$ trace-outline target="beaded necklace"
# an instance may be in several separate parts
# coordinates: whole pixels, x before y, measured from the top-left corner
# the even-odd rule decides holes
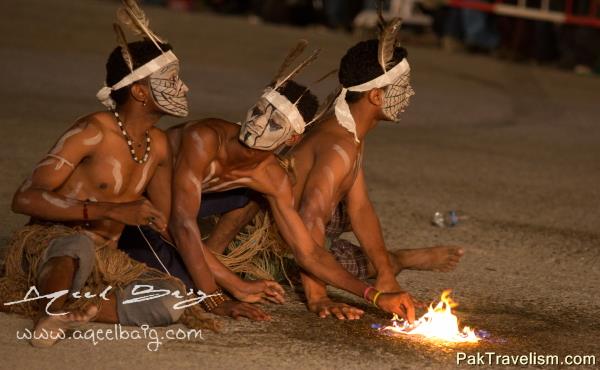
[[[140,164],[144,164],[148,160],[151,148],[151,139],[149,134],[149,130],[145,131],[146,142],[146,146],[144,154],[142,158],[143,159],[139,159],[136,154],[133,145],[133,141],[127,132],[121,120],[117,111],[113,109],[113,114],[115,115],[117,122],[122,134],[126,141],[130,151],[130,153],[134,161]]]

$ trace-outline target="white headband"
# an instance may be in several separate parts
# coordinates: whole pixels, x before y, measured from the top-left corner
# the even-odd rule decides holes
[[[335,113],[338,123],[349,131],[354,134],[355,140],[358,144],[360,141],[357,136],[356,129],[356,124],[346,101],[346,95],[347,91],[362,92],[368,91],[377,88],[381,88],[393,84],[401,76],[411,70],[407,60],[403,59],[401,62],[385,73],[372,80],[359,85],[353,86],[346,88],[342,88],[340,95],[337,98],[335,104]]]
[[[111,87],[105,86],[99,90],[96,96],[105,106],[112,109],[116,109],[116,104],[110,95],[112,91],[115,91],[120,89],[144,78],[150,75],[164,67],[179,60],[171,50],[169,50],[138,68],[133,71]]]
[[[275,90],[268,88],[262,96],[264,98],[268,101],[290,121],[293,130],[298,134],[302,134],[305,129],[305,122],[296,105],[291,103],[288,98],[285,97]]]

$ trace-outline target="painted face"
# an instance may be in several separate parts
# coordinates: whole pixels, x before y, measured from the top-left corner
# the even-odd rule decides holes
[[[389,85],[385,88],[385,92],[382,110],[386,118],[394,122],[399,122],[401,115],[409,104],[410,99],[415,93],[410,84],[410,72],[406,72],[397,79],[393,84]]]
[[[188,88],[179,77],[179,62],[173,62],[150,75],[149,82],[153,100],[158,107],[164,112],[171,115],[179,117],[184,117],[188,115],[188,104],[186,96]]]
[[[291,137],[293,133],[292,125],[285,115],[278,110],[266,98],[262,97],[254,107],[248,111],[246,120],[242,124],[239,139],[249,147],[256,149],[271,151],[278,147]]]

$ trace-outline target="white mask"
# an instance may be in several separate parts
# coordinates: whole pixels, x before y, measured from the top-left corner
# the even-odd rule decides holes
[[[149,82],[153,100],[158,107],[164,112],[171,115],[179,117],[184,117],[188,115],[188,104],[186,96],[188,88],[179,77],[179,62],[173,62],[150,75]]]
[[[385,87],[385,92],[382,109],[384,116],[389,120],[395,122],[399,122],[400,120],[401,113],[403,113],[409,104],[410,99],[415,93],[410,83],[410,72],[408,71],[401,75],[391,84]]]
[[[295,133],[290,122],[287,117],[263,96],[259,100],[254,107],[248,111],[246,120],[241,125],[239,140],[249,147],[256,149],[270,151],[275,149],[285,142]]]

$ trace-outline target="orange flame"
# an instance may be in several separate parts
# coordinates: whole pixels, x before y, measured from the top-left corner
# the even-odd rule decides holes
[[[434,307],[430,304],[427,312],[412,325],[405,321],[400,324],[400,320],[395,314],[393,320],[393,326],[384,327],[382,330],[411,335],[423,335],[424,337],[448,342],[477,342],[481,339],[475,333],[475,331],[467,326],[460,330],[458,323],[458,318],[452,313],[452,309],[458,304],[449,297],[451,290],[446,290],[442,293],[440,302]]]

